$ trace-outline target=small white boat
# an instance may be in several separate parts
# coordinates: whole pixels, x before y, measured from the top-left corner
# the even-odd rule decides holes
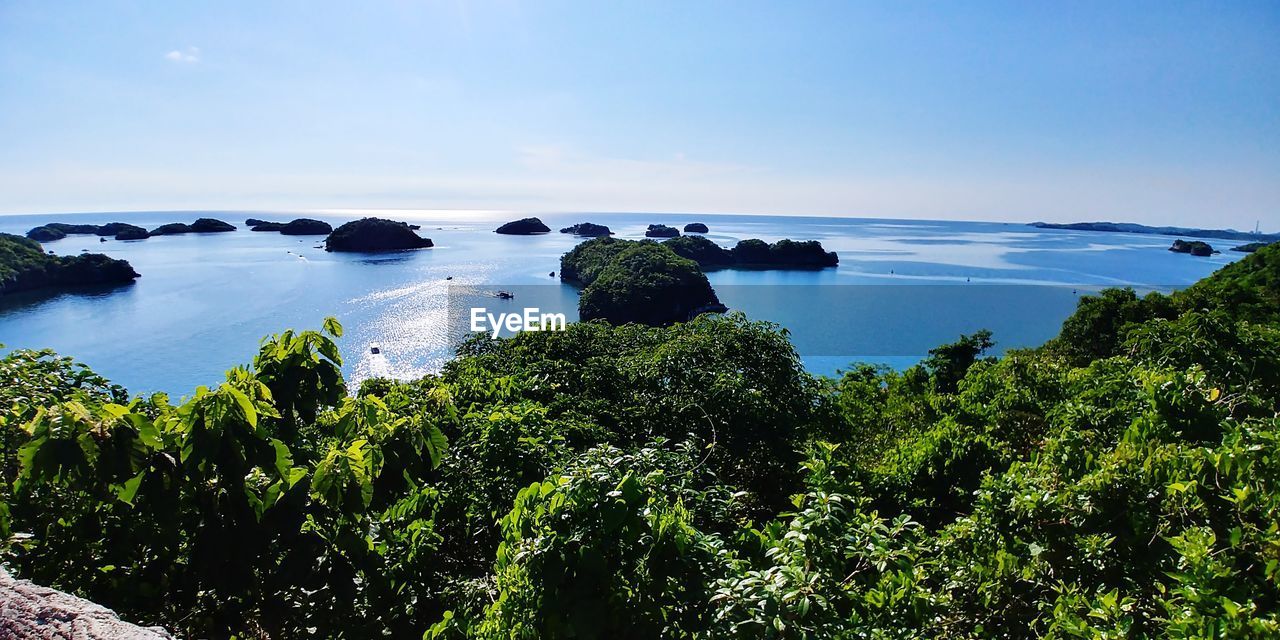
[[[370,354],[380,354],[381,350],[378,343],[370,343]]]

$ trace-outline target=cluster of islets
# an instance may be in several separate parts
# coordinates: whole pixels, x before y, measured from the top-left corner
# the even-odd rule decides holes
[[[815,241],[782,240],[772,244],[756,239],[742,240],[729,249],[699,235],[682,235],[676,228],[661,224],[649,225],[645,237],[665,240],[618,240],[607,226],[586,222],[561,229],[561,233],[590,238],[561,258],[560,279],[583,289],[579,307],[581,318],[660,325],[684,320],[703,312],[724,310],[704,272],[719,269],[821,269],[838,265],[838,257]],[[44,251],[38,241],[55,241],[74,234],[89,234],[121,240],[139,240],[154,236],[235,231],[236,227],[219,219],[201,218],[190,224],[172,222],[150,230],[120,222],[99,225],[52,223],[31,229],[25,238],[0,233],[0,293],[44,287],[130,282],[139,276],[127,262],[96,253],[60,258]],[[323,221],[301,218],[286,223],[250,218],[244,222],[253,232],[276,232],[286,235],[327,235],[323,247],[330,252],[376,252],[399,251],[433,247],[433,240],[417,235],[418,226],[380,218],[363,218],[333,228]],[[549,233],[551,229],[535,216],[503,224],[494,231],[506,235],[533,235]],[[710,229],[703,222],[684,225],[685,234],[704,234]]]

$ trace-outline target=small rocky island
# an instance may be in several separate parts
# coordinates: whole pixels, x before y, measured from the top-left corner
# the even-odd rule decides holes
[[[586,237],[599,237],[613,235],[608,226],[585,222],[560,229],[560,233],[566,233]]]
[[[670,238],[679,236],[680,232],[675,228],[670,226],[659,224],[650,224],[646,231],[645,236],[651,238]]]
[[[708,233],[709,229],[707,225],[703,223],[688,223],[683,228],[684,233]]]
[[[707,239],[699,236],[684,236],[668,240],[663,243],[678,255],[695,261],[705,270],[729,268],[767,270],[778,269],[819,269],[837,266],[839,261],[836,253],[826,251],[818,241],[796,241],[785,239],[772,244],[756,239],[741,240],[733,249],[726,249]]]
[[[236,230],[235,226],[220,220],[209,218],[200,218],[190,224],[180,223],[171,223],[160,226],[150,232],[150,236],[177,235],[189,233],[216,233],[231,232]]]
[[[326,235],[332,232],[334,228],[329,224],[319,220],[304,218],[298,218],[287,223],[273,222],[256,219],[247,219],[246,223],[252,222],[251,231],[258,232],[278,232],[284,235]]]
[[[561,278],[584,287],[579,300],[579,314],[582,321],[604,320],[614,324],[638,323],[654,326],[662,326],[691,319],[702,313],[725,311],[705,275],[694,261],[682,258],[661,244],[650,242],[617,241],[609,237],[601,237],[583,243],[562,257]]]
[[[180,223],[170,223],[162,225],[151,231],[132,224],[121,222],[113,222],[102,225],[82,224],[50,223],[27,231],[27,237],[38,242],[45,242],[59,240],[69,235],[81,234],[113,237],[117,240],[141,240],[152,236],[175,235],[190,233],[214,233],[235,231],[236,227],[223,221],[211,218],[200,218],[190,224]]]
[[[73,256],[55,256],[47,254],[39,243],[34,240],[10,234],[0,234],[0,294],[44,288],[63,288],[84,285],[120,284],[129,283],[140,276],[127,261],[110,258],[102,254],[85,253]]]
[[[1179,239],[1174,241],[1172,245],[1168,250],[1177,253],[1185,253],[1200,257],[1209,256],[1217,252],[1210,245],[1202,241],[1186,241]]]
[[[420,237],[406,223],[379,218],[369,217],[343,224],[333,231],[325,240],[325,251],[346,252],[382,252],[408,250],[433,247],[432,240]]]
[[[497,233],[507,235],[532,235],[546,233],[550,232],[550,228],[545,225],[538,217],[529,217],[503,224],[494,231]]]

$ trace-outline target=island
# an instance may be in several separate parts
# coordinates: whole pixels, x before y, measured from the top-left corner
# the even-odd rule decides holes
[[[245,225],[250,228],[266,224],[273,224],[261,219],[253,218],[247,218],[244,222]]]
[[[709,229],[707,225],[703,223],[688,223],[683,228],[684,233],[708,233]]]
[[[160,226],[150,232],[150,236],[177,235],[191,233],[217,233],[235,231],[236,227],[223,221],[210,218],[200,218],[191,224],[179,223],[171,223]]]
[[[199,218],[189,226],[191,226],[192,231],[200,233],[210,233],[231,232],[236,230],[236,227],[227,222],[211,218]]]
[[[765,270],[776,269],[819,269],[837,266],[839,261],[836,253],[826,251],[818,241],[797,241],[786,239],[770,244],[758,239],[741,240],[733,249],[726,249],[707,239],[699,236],[684,236],[668,240],[663,243],[679,255],[695,261],[705,270],[732,268]]]
[[[1265,246],[1273,243],[1265,242],[1253,242],[1231,248],[1231,251],[1246,253],[1253,253]]]
[[[256,232],[280,232],[285,227],[286,223],[255,220],[256,224],[251,226],[250,230]]]
[[[32,229],[27,232],[26,237],[37,242],[46,242],[58,240],[66,237],[67,233],[57,228],[49,226],[41,226]]]
[[[585,222],[560,229],[560,233],[569,233],[577,236],[592,237],[608,236],[613,234],[608,226]]]
[[[343,224],[333,231],[325,240],[325,251],[340,252],[382,252],[408,250],[433,247],[432,240],[420,237],[405,223],[379,218],[369,217]]]
[[[1247,232],[1230,229],[1201,229],[1166,226],[1156,227],[1133,223],[1097,222],[1061,223],[1032,222],[1029,226],[1045,229],[1147,234],[1241,240],[1252,240],[1266,242],[1280,241],[1280,234],[1263,234],[1255,232]]]
[[[144,240],[150,237],[150,232],[143,228],[132,225],[126,225],[117,229],[113,239],[120,240]]]
[[[652,238],[667,238],[680,236],[680,232],[676,228],[660,224],[650,224],[646,231],[645,236]]]
[[[652,326],[664,326],[688,320],[702,313],[725,311],[705,275],[693,261],[678,256],[669,249],[657,243],[631,243],[611,257],[607,263],[589,271],[591,281],[586,284],[579,300],[579,316],[583,321],[604,320],[614,324],[637,323]]]
[[[292,235],[296,236],[307,235],[327,235],[333,231],[332,226],[325,222],[313,219],[302,218],[292,220],[288,223],[283,225],[279,230],[282,235]],[[413,226],[408,226],[412,230]]]
[[[1168,250],[1177,253],[1186,253],[1197,256],[1209,256],[1217,252],[1209,245],[1202,241],[1186,241],[1179,239],[1174,241],[1172,245]]]
[[[178,235],[189,233],[194,231],[190,225],[183,223],[169,223],[160,226],[150,231],[150,236]]]
[[[110,258],[102,254],[85,253],[73,256],[54,256],[46,253],[39,242],[16,235],[0,233],[0,294],[44,288],[63,288],[84,285],[119,284],[129,283],[140,276],[127,261]]]
[[[509,235],[532,235],[546,233],[550,232],[550,228],[545,225],[538,217],[528,217],[501,225],[495,232],[500,234]]]
[[[118,240],[141,240],[152,236],[175,235],[190,233],[210,233],[234,231],[236,227],[223,221],[211,218],[200,218],[190,224],[180,223],[163,224],[150,232],[137,225],[121,222],[113,222],[102,225],[84,224],[51,223],[29,230],[26,235],[29,239],[44,242],[62,239],[68,235],[83,234],[102,236],[111,236]]]
[[[711,270],[730,267],[734,265],[736,260],[732,252],[702,236],[682,236],[667,240],[662,244],[680,256],[694,261],[704,270]]]

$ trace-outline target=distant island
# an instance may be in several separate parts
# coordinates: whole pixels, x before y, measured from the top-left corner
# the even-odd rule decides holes
[[[192,233],[214,233],[235,231],[236,227],[226,222],[211,218],[199,218],[190,224],[180,223],[170,223],[162,225],[151,231],[135,225],[121,222],[113,222],[102,225],[84,224],[51,223],[33,228],[26,233],[27,238],[40,242],[59,241],[69,235],[95,235],[103,237],[110,236],[117,240],[139,240],[154,236],[173,235]]]
[[[662,325],[686,320],[701,313],[725,311],[705,275],[705,271],[728,268],[759,269],[818,269],[838,264],[837,254],[824,250],[819,242],[783,240],[772,244],[757,239],[743,240],[732,249],[726,249],[701,236],[679,236],[660,242],[649,240],[621,240],[604,235],[579,244],[561,258],[560,279],[584,288],[578,306],[582,320],[603,319],[616,324],[631,322],[653,325]]]
[[[497,233],[507,235],[530,235],[541,234],[550,232],[550,228],[545,225],[538,217],[529,217],[503,224],[494,231]]]
[[[1174,241],[1168,250],[1177,253],[1185,253],[1203,257],[1218,253],[1211,245],[1202,241],[1186,241],[1179,239]]]
[[[332,232],[333,228],[328,223],[314,219],[302,218],[295,219],[287,223],[273,222],[250,218],[245,223],[251,227],[251,231],[258,232],[278,232],[284,235],[326,235]]]
[[[1067,223],[1061,224],[1057,223],[1033,222],[1029,226],[1045,229],[1053,229],[1163,235],[1242,240],[1252,240],[1269,243],[1280,240],[1280,234],[1263,234],[1239,231],[1232,229],[1200,229],[1165,226],[1155,227],[1133,223],[1097,222]]]
[[[703,223],[688,223],[683,228],[684,233],[708,233],[709,229],[707,225]]]
[[[683,236],[667,240],[663,243],[678,255],[695,261],[705,270],[729,268],[767,270],[772,269],[819,269],[837,266],[839,261],[836,253],[826,251],[818,241],[795,241],[786,239],[770,244],[758,239],[743,240],[731,249],[726,249],[701,236]]]
[[[16,235],[0,233],[0,295],[27,290],[101,284],[127,284],[140,276],[127,261],[114,259],[104,255],[87,253],[73,256],[56,256],[47,254],[37,241]]]
[[[650,241],[616,240],[606,236],[583,242],[561,258],[561,279],[583,288],[579,301],[579,316],[583,321],[604,320],[614,324],[638,323],[653,326],[663,326],[686,321],[702,313],[725,311],[704,273],[695,262],[677,255],[664,245]]]
[[[405,223],[379,218],[370,217],[346,223],[334,230],[325,240],[325,250],[333,252],[380,252],[395,251],[433,247],[432,240],[420,237]]]
[[[584,222],[560,229],[560,233],[567,233],[579,236],[592,237],[609,236],[613,233],[608,226],[588,222]]]
[[[1231,248],[1231,251],[1246,253],[1253,253],[1266,246],[1272,243],[1268,242],[1253,242]]]
[[[650,224],[646,231],[645,236],[652,238],[659,238],[676,237],[680,235],[679,230],[671,226],[660,224]]]

